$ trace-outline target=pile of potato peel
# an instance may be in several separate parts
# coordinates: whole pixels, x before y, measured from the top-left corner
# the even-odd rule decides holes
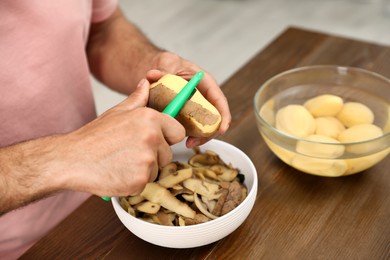
[[[208,150],[201,152],[199,148],[194,149],[195,154],[186,162],[173,162],[160,169],[158,177],[156,181],[146,185],[144,189],[139,195],[120,198],[120,204],[127,212],[133,216],[148,222],[161,225],[172,226],[184,226],[202,223],[215,219],[226,214],[238,206],[247,197],[247,188],[244,184],[244,175],[230,164],[226,164],[218,155],[212,151]]]

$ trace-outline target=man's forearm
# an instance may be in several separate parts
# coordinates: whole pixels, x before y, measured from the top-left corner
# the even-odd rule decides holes
[[[118,8],[112,16],[103,22],[96,24],[92,24],[87,49],[88,60],[91,71],[95,76],[98,79],[108,86],[122,93],[129,94],[148,70],[152,69],[152,65],[156,56],[161,50],[151,43],[143,33],[134,25],[127,21]]]
[[[55,169],[56,165],[54,158],[55,142],[51,142],[54,137],[47,137],[25,142],[0,149],[0,215],[5,213],[13,209],[26,205],[31,202],[40,199],[53,193],[59,189],[61,179],[58,175]]]

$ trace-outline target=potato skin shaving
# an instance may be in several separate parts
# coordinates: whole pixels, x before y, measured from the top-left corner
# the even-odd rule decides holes
[[[165,167],[161,168],[157,180],[152,183],[148,183],[143,191],[139,195],[120,198],[122,207],[130,214],[136,217],[155,224],[171,226],[182,226],[200,224],[217,218],[226,214],[238,206],[245,198],[247,193],[247,189],[243,182],[242,175],[239,170],[221,160],[218,154],[212,151],[201,152],[198,147],[194,149],[195,154],[190,158],[187,163],[179,162],[172,162]],[[152,206],[153,209],[142,207],[144,205]]]

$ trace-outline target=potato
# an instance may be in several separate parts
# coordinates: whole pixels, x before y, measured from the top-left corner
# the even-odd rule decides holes
[[[361,125],[357,125],[347,129],[340,134],[338,138],[339,141],[344,143],[351,142],[359,142],[368,140],[379,137],[383,135],[383,131],[377,126],[372,124],[363,124]]]
[[[388,107],[387,116],[387,120],[383,128],[383,132],[386,133],[390,132],[390,107]]]
[[[340,176],[345,174],[348,168],[347,164],[344,160],[330,159],[322,159],[309,157],[301,155],[296,155],[292,160],[291,165],[301,171],[322,176],[335,177]]]
[[[378,126],[371,124],[359,124],[361,125],[356,125],[345,130],[339,135],[338,140],[343,143],[349,143],[366,141],[372,139],[377,138],[383,135],[383,131]],[[365,143],[352,145],[348,146],[346,150],[351,153],[357,154],[361,154],[368,153],[376,149],[379,143]]]
[[[315,133],[316,125],[315,120],[310,113],[304,106],[300,105],[288,105],[280,109],[279,109],[276,115],[276,128],[281,131],[285,133],[299,138],[303,138]]]
[[[315,119],[316,121],[316,134],[320,135],[329,136],[327,137],[337,138],[340,134],[341,132],[345,130],[344,126],[337,118],[333,117],[319,117]]]
[[[344,154],[345,147],[342,145],[336,145],[341,143],[333,138],[327,136],[319,135],[311,135],[304,139],[309,141],[298,140],[296,147],[296,151],[301,154],[310,156],[314,157],[327,158],[335,158],[339,157]],[[324,144],[329,143],[331,144]]]
[[[341,110],[343,106],[343,99],[335,95],[327,94],[323,94],[325,95],[320,95],[316,97],[312,98],[308,100],[304,103],[305,108],[315,117],[335,116]]]
[[[377,163],[385,158],[390,152],[390,148],[384,150],[377,153],[357,158],[345,160],[348,166],[348,169],[345,175],[353,174],[367,169],[371,167]]]
[[[374,114],[370,108],[363,104],[358,102],[346,102],[340,112],[336,116],[340,121],[342,123],[347,127],[351,127],[355,125],[364,124],[372,124],[374,121]]]
[[[274,99],[270,99],[262,106],[259,112],[262,117],[264,118],[267,123],[273,126],[275,125],[275,113],[274,111],[275,101]]]
[[[222,118],[218,110],[197,90],[185,104],[176,118],[185,128],[187,136],[200,137],[209,137],[216,133],[219,128]],[[186,85],[188,81],[179,76],[171,74],[166,74],[159,80],[151,84],[148,106],[157,110],[162,111],[178,93]]]
[[[275,143],[269,139],[266,135],[262,134],[262,136],[264,140],[270,149],[283,161],[288,164],[291,164],[292,159],[295,155],[296,154],[283,147]]]

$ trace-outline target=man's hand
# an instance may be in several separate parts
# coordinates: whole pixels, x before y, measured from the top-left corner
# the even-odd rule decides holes
[[[146,107],[149,91],[149,82],[144,78],[134,93],[121,103],[106,112],[96,119],[79,129],[68,134],[41,138],[9,147],[0,150],[0,191],[0,212],[4,212],[26,204],[55,192],[66,189],[84,191],[101,196],[119,196],[134,195],[140,193],[146,184],[156,178],[159,167],[166,165],[173,159],[170,145],[180,142],[185,136],[185,130],[181,124],[173,118],[157,111]]]
[[[102,196],[116,196],[135,195],[142,191],[147,182],[155,181],[159,167],[166,165],[172,160],[170,145],[180,142],[185,136],[185,130],[181,124],[171,117],[146,107],[149,91],[149,82],[144,78],[135,92],[124,101],[106,112],[92,122],[67,136],[68,142],[72,144],[73,150],[82,152],[69,155],[68,161],[73,161],[71,168],[72,173],[69,179],[75,179],[75,182],[67,181],[70,185],[66,188],[87,191]]]
[[[190,62],[171,52],[159,52],[156,56],[154,67],[156,69],[148,71],[146,75],[150,82],[154,82],[161,78],[164,74],[168,73],[177,75],[189,80],[193,77],[195,73],[201,70],[205,72],[204,76],[198,85],[197,88],[207,100],[215,106],[221,114],[222,120],[218,134],[222,134],[226,132],[229,127],[231,120],[231,116],[227,100],[214,78],[207,72],[198,66]],[[213,136],[208,138],[199,138],[189,137],[186,143],[188,148],[203,144],[212,138],[217,136]]]
[[[156,81],[166,73],[176,74],[188,80],[200,69],[206,73],[197,88],[219,111],[222,116],[222,122],[218,133],[222,134],[226,132],[231,121],[231,117],[227,101],[219,86],[211,75],[196,65],[171,52],[164,51],[157,47],[134,25],[125,18],[119,9],[110,18],[101,23],[92,25],[87,49],[88,59],[92,73],[101,81],[106,85],[113,89],[122,93],[129,94],[133,92],[137,81],[146,75],[150,82]],[[190,137],[187,141],[187,146],[191,147],[205,143],[212,138],[194,138]]]

